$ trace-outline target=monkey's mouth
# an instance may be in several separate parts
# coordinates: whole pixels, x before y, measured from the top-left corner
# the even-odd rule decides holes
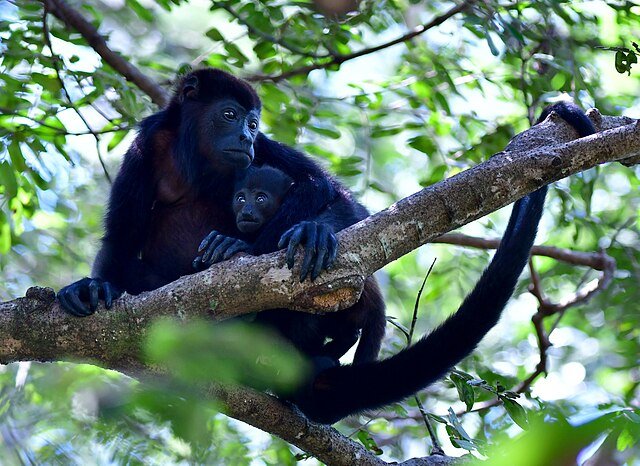
[[[244,219],[239,221],[238,220],[237,226],[239,230],[243,233],[252,233],[256,231],[260,226],[260,222],[256,220],[251,219]]]
[[[248,167],[253,160],[253,154],[247,150],[237,149],[227,149],[222,152],[230,155],[229,160],[233,165],[241,166],[244,168]]]

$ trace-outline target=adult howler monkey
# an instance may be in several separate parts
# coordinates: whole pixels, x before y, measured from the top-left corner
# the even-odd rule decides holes
[[[292,266],[297,245],[305,248],[300,278],[313,277],[334,261],[337,243],[334,233],[362,219],[367,213],[343,186],[303,154],[268,138],[257,130],[261,103],[254,90],[245,82],[219,70],[198,70],[181,79],[168,107],[142,121],[138,136],[125,156],[122,167],[112,187],[102,246],[94,264],[92,275],[62,289],[58,294],[61,305],[72,314],[82,316],[92,313],[102,299],[107,307],[124,291],[134,294],[156,288],[193,271],[192,263],[202,239],[213,230],[231,238],[238,234],[230,205],[234,175],[250,166],[268,164],[286,173],[295,181],[277,213],[259,233],[252,244],[254,254],[272,251],[279,246],[286,247],[288,264]],[[411,347],[388,359],[364,364],[341,366],[329,358],[315,358],[317,373],[295,400],[302,411],[313,420],[329,423],[359,411],[385,405],[412,394],[437,379],[468,354],[497,321],[527,260],[542,210],[546,189],[542,189],[516,202],[502,242],[490,264],[459,310],[438,328]],[[590,122],[578,108],[569,104],[558,104],[550,109],[556,111],[583,135],[594,133]]]
[[[307,356],[316,357],[325,356],[337,362],[356,342],[362,329],[362,334],[354,356],[354,365],[375,360],[378,355],[385,332],[385,309],[381,293],[375,280],[370,276],[366,281],[361,299],[357,304],[341,312],[319,315],[278,309],[259,312],[255,319],[256,323],[272,327]],[[213,231],[203,241],[199,248],[200,255],[194,261],[194,267],[198,268],[228,259],[238,252],[252,252],[251,243],[265,225],[278,211],[287,193],[295,183],[286,173],[267,165],[258,167],[252,165],[241,175],[235,185],[232,207],[241,238],[231,238]]]

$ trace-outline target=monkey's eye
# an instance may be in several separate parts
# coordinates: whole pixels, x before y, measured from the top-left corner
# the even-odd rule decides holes
[[[256,196],[256,202],[261,203],[265,202],[267,200],[267,196],[263,194],[260,194]]]
[[[236,202],[241,203],[245,203],[245,199],[244,195],[240,194],[236,196]]]
[[[258,127],[258,121],[256,120],[251,120],[248,125],[250,130],[255,131]]]
[[[223,112],[223,115],[227,120],[232,121],[236,119],[237,115],[235,111],[231,109],[228,109]]]

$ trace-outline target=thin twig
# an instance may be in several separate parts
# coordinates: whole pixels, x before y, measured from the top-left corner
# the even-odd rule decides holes
[[[419,302],[424,288],[427,280],[431,273],[436,261],[435,257],[425,276],[422,283],[417,295],[415,302],[414,307],[411,324],[408,337],[408,345],[411,345],[415,328],[417,321],[417,316],[419,308]]]
[[[439,443],[436,433],[428,417],[428,414],[418,396],[414,394],[414,398],[421,414],[424,423],[428,431],[432,444],[432,454],[437,455],[444,455],[444,451]],[[437,259],[434,259],[426,274],[416,297],[413,312],[412,319],[408,335],[407,336],[407,348],[411,345],[416,325],[420,299],[427,280],[431,273]]]
[[[544,295],[539,277],[530,261],[530,265],[532,285],[530,291],[540,303],[537,312],[533,315],[532,320],[537,337],[540,357],[535,369],[514,391],[518,393],[523,393],[529,390],[534,381],[541,375],[547,372],[548,349],[551,345],[549,338],[550,334],[555,330],[560,319],[568,309],[585,303],[610,285],[616,268],[616,262],[601,250],[600,255],[607,258],[606,265],[599,279],[591,281],[558,303],[551,303]],[[477,412],[501,404],[499,398],[476,405],[472,411]],[[558,318],[548,332],[544,328],[544,319],[557,314]]]
[[[330,58],[332,54],[318,54],[306,51],[294,45],[289,43],[282,38],[278,38],[259,29],[252,25],[249,21],[245,19],[229,5],[223,2],[215,4],[227,12],[241,24],[245,26],[249,32],[249,33],[259,37],[271,43],[279,45],[293,53],[304,56],[317,59]]]
[[[80,110],[74,103],[64,80],[62,77],[60,63],[63,60],[55,54],[50,37],[50,32],[48,26],[48,14],[49,12],[48,5],[45,1],[42,20],[43,26],[43,39],[50,52],[53,65],[56,73],[56,77],[65,95],[69,105],[76,113],[95,140],[97,155],[103,171],[108,182],[112,185],[112,179],[107,169],[99,147],[100,139],[99,135],[95,132],[87,120],[80,111]]]
[[[0,117],[5,116],[9,116],[23,118],[33,122],[40,126],[53,130],[62,135],[71,136],[82,136],[94,134],[105,134],[129,129],[128,126],[117,125],[112,127],[104,128],[100,130],[93,130],[93,133],[89,131],[77,132],[69,131],[64,128],[60,128],[46,123],[45,119],[37,119],[9,109],[4,107],[0,107]]]

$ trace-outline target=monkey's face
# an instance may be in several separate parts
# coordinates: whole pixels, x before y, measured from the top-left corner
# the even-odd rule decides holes
[[[236,218],[236,222],[238,230],[248,234],[257,232],[275,213],[278,208],[280,203],[278,198],[265,190],[246,188],[242,188],[234,195],[233,208]]]
[[[217,167],[238,170],[246,169],[254,159],[254,150],[253,145],[258,133],[260,113],[258,109],[247,110],[234,99],[230,98],[213,101],[204,108],[204,113],[201,117],[198,130],[199,136],[199,152],[205,156],[211,164]]]

